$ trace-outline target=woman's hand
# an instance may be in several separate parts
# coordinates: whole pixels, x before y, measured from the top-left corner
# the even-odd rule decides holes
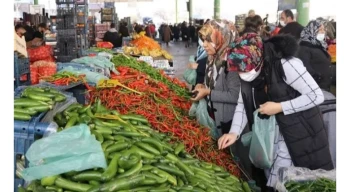
[[[228,133],[230,134],[225,134],[221,137],[219,138],[218,143],[219,150],[224,149],[229,146],[235,143],[237,139],[237,134],[233,133]]]
[[[283,111],[282,109],[282,105],[279,103],[271,102],[267,102],[262,105],[260,105],[259,112],[259,113],[271,116],[279,113]]]
[[[205,88],[205,85],[203,84],[197,84],[195,87],[195,91],[196,89]]]
[[[198,64],[196,63],[190,63],[189,66],[190,69],[194,69],[194,70],[198,68]]]
[[[191,98],[192,101],[198,101],[206,96],[210,94],[210,89],[206,88],[200,88],[193,90],[192,93],[198,92],[195,98]]]

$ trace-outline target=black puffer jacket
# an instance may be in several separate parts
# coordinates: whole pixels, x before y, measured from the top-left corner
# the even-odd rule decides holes
[[[275,115],[280,131],[284,138],[289,152],[291,156],[294,165],[300,167],[305,167],[313,170],[318,169],[322,169],[329,170],[333,169],[333,165],[330,154],[328,140],[326,130],[323,122],[322,115],[318,107],[315,107],[301,112],[285,115],[282,112]],[[275,62],[283,58],[288,58],[296,54],[298,47],[296,40],[290,36],[275,36],[269,40],[270,44],[264,44],[264,67],[259,77],[251,83],[241,83],[241,87],[242,95],[249,125],[252,126],[253,122],[253,113],[258,105],[265,102],[264,100],[272,101],[278,103],[294,99],[300,96],[300,93],[287,84],[285,82],[282,78],[281,71],[283,68],[281,62]],[[272,50],[275,56],[267,55],[267,49]],[[267,86],[267,95],[263,89],[262,82]],[[255,91],[251,90],[255,87]]]
[[[329,54],[321,47],[318,47],[307,42],[302,42],[301,41],[299,50],[297,55],[303,62],[308,71],[319,85],[321,89],[328,91],[330,90],[331,82],[331,62]]]

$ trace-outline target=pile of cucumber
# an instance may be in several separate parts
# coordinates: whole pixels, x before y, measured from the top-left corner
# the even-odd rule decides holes
[[[28,87],[21,93],[21,97],[19,98],[15,98],[14,101],[14,119],[17,120],[28,121],[34,116],[39,113],[48,111],[53,108],[56,102],[62,102],[66,100],[66,97],[62,94],[60,93],[56,90],[51,88],[29,87]]]
[[[245,182],[241,182],[239,179],[225,171],[222,167],[209,163],[203,162],[190,156],[186,151],[183,143],[169,143],[169,136],[154,130],[150,126],[147,120],[143,116],[128,114],[130,115],[121,115],[116,111],[108,111],[104,107],[97,105],[84,107],[78,104],[61,113],[61,115],[76,119],[75,123],[84,122],[89,125],[91,132],[101,144],[103,150],[108,164],[107,169],[93,169],[80,172],[71,172],[56,176],[47,177],[39,181],[34,182],[25,189],[21,188],[22,191],[83,192],[110,192],[114,191],[123,192],[228,192],[250,192],[249,185]],[[68,119],[69,126],[73,125]],[[61,120],[65,118],[61,116]]]

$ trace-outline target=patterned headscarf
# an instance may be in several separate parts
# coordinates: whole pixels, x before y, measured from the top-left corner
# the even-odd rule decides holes
[[[245,33],[244,35],[238,38],[230,45],[230,49],[228,51],[227,57],[228,71],[248,72],[258,67],[261,67],[263,63],[263,57],[262,59],[263,49],[263,43],[261,37],[256,33]]]
[[[199,35],[203,41],[207,41],[213,45],[215,49],[215,55],[208,56],[208,60],[206,74],[206,84],[209,88],[213,89],[215,84],[217,75],[218,75],[221,68],[225,66],[223,62],[226,60],[226,54],[229,44],[233,42],[235,38],[234,27],[234,23],[224,20],[211,20],[205,24],[199,32]]]
[[[320,26],[325,24],[325,21],[321,20],[311,20],[301,33],[301,41],[308,42],[312,44],[313,45],[322,47],[325,50],[323,51],[327,51],[327,49],[328,45],[327,45],[326,41],[322,41],[317,40],[317,34],[319,30]]]

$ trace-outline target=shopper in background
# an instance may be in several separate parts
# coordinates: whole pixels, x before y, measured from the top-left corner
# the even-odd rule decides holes
[[[29,21],[28,21],[24,23],[23,26],[26,31],[25,36],[26,43],[27,42],[29,42],[33,40],[34,38],[34,32],[35,32]]]
[[[190,45],[192,45],[192,43],[196,42],[196,30],[195,25],[194,27],[191,21],[189,28],[189,31]]]
[[[185,42],[185,47],[187,48],[189,45],[189,29],[186,22],[183,22],[181,28],[182,41]]]
[[[169,45],[169,43],[171,39],[171,36],[172,32],[170,28],[167,24],[165,24],[163,29],[164,41],[168,47]]]
[[[48,32],[48,28],[46,24],[47,23],[41,23],[38,25],[38,29],[34,34],[34,38],[38,38],[44,40],[45,33]]]
[[[300,35],[304,27],[294,20],[294,15],[292,11],[288,9],[289,10],[285,10],[281,13],[280,20],[280,24],[283,28],[279,31],[279,34],[290,34],[296,38],[298,40],[300,39]]]
[[[123,22],[120,23],[119,28],[119,33],[121,37],[129,37],[130,35],[129,36],[129,31],[127,27],[127,23],[123,21]]]
[[[326,33],[324,24],[326,23],[321,20],[311,20],[302,32],[301,35],[300,50],[299,48],[298,56],[303,62],[308,71],[322,89],[329,91],[331,84],[331,69],[330,71],[331,61],[330,56],[327,50],[328,45],[325,40],[326,39],[325,35]]]
[[[249,10],[248,15],[248,17],[254,17],[256,15],[254,10]]]
[[[174,27],[174,29],[172,31],[174,35],[174,41],[177,42],[179,40],[180,36],[180,25],[179,24],[175,24]]]
[[[119,34],[116,28],[116,27],[115,23],[111,23],[110,28],[104,35],[103,41],[112,43],[113,44],[113,48],[123,47],[122,46],[122,38]]]
[[[228,47],[235,39],[235,35],[233,23],[223,20],[213,20],[205,24],[199,32],[199,36],[203,42],[203,47],[208,56],[203,84],[199,83],[202,79],[196,79],[199,81],[193,92],[198,94],[191,100],[198,101],[205,98],[208,102],[209,113],[216,123],[217,128],[221,130],[224,133],[229,131],[234,111],[237,104],[239,89],[240,85],[238,73],[236,72],[231,72],[227,71],[226,54]],[[202,69],[203,71],[203,65],[198,67]]]
[[[24,25],[18,24],[15,26],[15,31],[17,35],[21,38],[25,35],[26,31],[24,27],[22,26]]]
[[[274,159],[272,167],[265,172],[268,177],[267,186],[271,187],[269,191],[274,191],[277,182],[278,170],[283,167],[295,166],[308,168],[312,170],[320,169],[329,170],[333,169],[333,166],[329,150],[327,135],[326,131],[320,111],[317,106],[323,102],[324,98],[322,91],[303,65],[302,61],[294,57],[298,49],[298,43],[294,37],[290,35],[280,35],[271,38],[262,45],[261,38],[253,40],[247,41],[243,37],[234,44],[239,45],[233,48],[230,53],[228,62],[230,66],[229,70],[238,71],[241,79],[241,90],[230,133],[221,137],[218,142],[219,149],[223,149],[235,143],[241,136],[247,123],[251,129],[254,122],[253,111],[258,110],[260,118],[268,118],[274,114],[277,122],[275,129],[274,148]],[[258,57],[250,57],[253,55]]]

